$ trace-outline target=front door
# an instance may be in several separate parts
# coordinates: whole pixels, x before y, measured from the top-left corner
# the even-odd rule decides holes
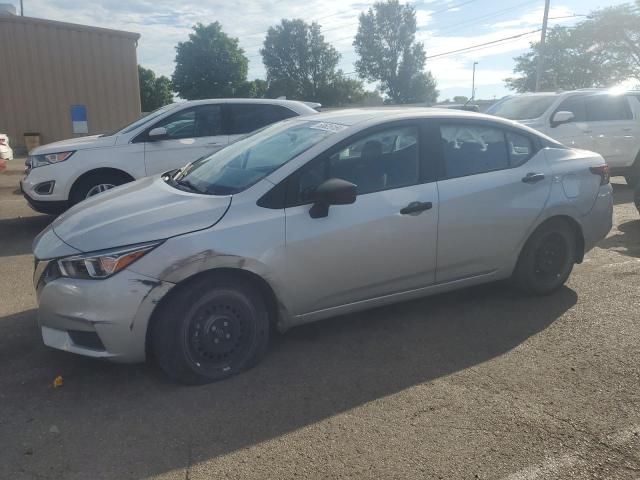
[[[594,143],[591,129],[587,121],[586,114],[585,95],[574,95],[568,97],[560,103],[552,115],[550,129],[544,132],[561,143],[572,148],[576,148],[590,150],[594,150]],[[560,111],[567,111],[573,113],[574,116],[572,120],[566,123],[555,125],[552,123],[553,115]]]
[[[228,136],[223,134],[222,121],[222,104],[212,104],[196,106],[184,109],[158,122],[149,128],[149,130],[163,126],[167,131],[167,138],[155,141],[147,136],[145,140],[145,166],[147,175],[162,173],[180,167],[205,155],[213,153],[226,146],[228,142]]]
[[[438,230],[437,282],[442,283],[492,273],[511,264],[518,254],[519,248],[540,215],[549,195],[552,180],[543,150],[536,153],[532,138],[514,131],[470,123],[458,123],[454,121],[440,124],[442,169],[438,185],[440,206]]]
[[[289,179],[287,197],[286,220],[286,282],[294,305],[292,314],[300,315],[427,286],[434,282],[437,237],[438,195],[436,185],[424,165],[424,151],[421,130],[417,123],[405,124],[363,133],[344,142],[324,156],[308,163]],[[331,206],[327,217],[314,219],[309,216],[311,191],[327,178],[341,178],[356,184],[359,190],[356,202],[350,205]]]

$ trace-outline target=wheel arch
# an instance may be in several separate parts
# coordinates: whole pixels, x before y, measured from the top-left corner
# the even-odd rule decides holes
[[[158,313],[162,310],[163,306],[168,302],[179,292],[186,288],[193,283],[206,277],[210,277],[212,281],[224,279],[230,277],[246,281],[258,289],[264,300],[267,306],[269,321],[272,327],[277,328],[284,311],[284,306],[279,302],[275,292],[271,285],[261,276],[249,270],[240,268],[226,267],[218,267],[207,270],[201,271],[182,280],[165,295],[158,303],[155,307],[150,317],[146,328],[145,349],[147,357],[149,357],[150,351],[151,340]]]
[[[579,264],[583,262],[585,251],[585,241],[582,227],[578,221],[572,216],[565,214],[555,214],[546,218],[536,226],[537,227],[530,232],[520,251],[519,258],[523,251],[529,239],[536,231],[548,223],[560,220],[568,224],[574,233],[576,244],[576,254],[575,263]]]
[[[127,172],[123,170],[118,168],[108,167],[99,167],[87,171],[83,173],[75,179],[69,191],[68,198],[71,199],[76,190],[81,183],[88,178],[95,176],[103,175],[108,174],[112,174],[120,176],[128,181],[133,181],[135,180],[134,176]]]

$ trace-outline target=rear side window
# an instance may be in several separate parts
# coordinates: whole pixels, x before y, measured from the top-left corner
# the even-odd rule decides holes
[[[611,95],[596,95],[585,99],[586,106],[587,122],[604,121],[627,120],[632,119],[632,114],[629,103],[626,97],[622,95],[617,96]]]
[[[249,133],[276,122],[298,115],[288,108],[279,105],[257,104],[229,104],[229,119],[228,134],[232,135]]]
[[[554,114],[560,111],[568,111],[573,113],[574,117],[572,122],[582,122],[586,121],[586,115],[585,96],[572,96],[564,100],[563,100],[555,111]]]
[[[497,128],[463,124],[458,125],[449,124],[440,126],[441,142],[444,164],[444,174],[446,178],[454,178],[483,173],[508,168],[509,162],[504,132]]]

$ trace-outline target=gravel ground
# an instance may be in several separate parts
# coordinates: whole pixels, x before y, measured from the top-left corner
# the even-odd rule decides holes
[[[44,348],[36,323],[36,303],[31,281],[32,269],[31,240],[52,218],[33,213],[16,191],[22,165],[15,159],[0,176],[0,479],[52,478],[77,479],[332,478],[539,479],[640,479],[640,218],[631,201],[631,189],[615,178],[615,225],[609,236],[576,267],[566,288],[548,298],[525,298],[503,284],[479,287],[307,325],[277,337],[266,360],[253,370],[227,381],[200,387],[170,385],[154,365],[114,365]],[[55,389],[50,386],[57,375],[64,377],[64,386]]]

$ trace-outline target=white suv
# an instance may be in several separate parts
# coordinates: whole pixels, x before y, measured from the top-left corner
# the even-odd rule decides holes
[[[216,99],[176,103],[165,106],[113,133],[70,139],[41,146],[31,151],[26,164],[26,174],[20,183],[22,192],[33,209],[45,213],[59,213],[88,197],[139,178],[169,171],[180,167],[205,155],[211,154],[253,131],[286,118],[316,113],[317,104],[286,100],[246,99]]]
[[[535,93],[506,97],[491,107],[486,113],[518,121],[536,129],[564,144],[571,147],[594,151],[602,155],[610,166],[612,175],[624,175],[629,185],[634,186],[640,184],[640,91],[631,91],[616,93],[604,90],[578,90],[556,93]]]

